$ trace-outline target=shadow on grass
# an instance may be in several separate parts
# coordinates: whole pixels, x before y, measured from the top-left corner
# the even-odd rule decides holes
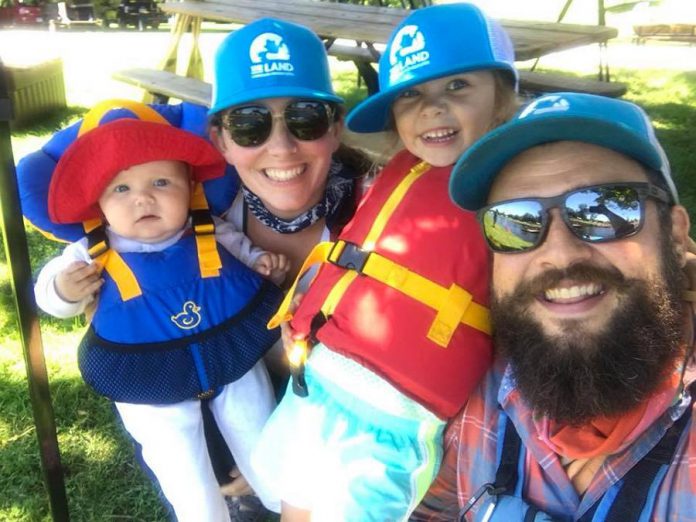
[[[61,108],[32,121],[27,122],[19,126],[12,126],[12,134],[13,138],[21,138],[29,136],[42,136],[53,133],[67,126],[84,115],[89,109],[85,107],[77,106],[68,106],[70,107]]]
[[[79,377],[71,378],[52,378],[50,382],[71,519],[78,521],[100,521],[125,519],[158,521],[168,519],[156,492],[136,463],[131,446],[120,425],[109,401],[95,394],[85,386]],[[0,365],[0,430],[9,432],[0,445],[0,488],[3,492],[0,502],[0,517],[3,521],[16,520],[44,520],[50,517],[48,502],[39,465],[38,445],[25,381]]]

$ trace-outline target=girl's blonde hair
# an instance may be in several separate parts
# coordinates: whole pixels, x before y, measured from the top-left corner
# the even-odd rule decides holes
[[[512,75],[506,71],[495,69],[491,71],[494,77],[495,99],[494,101],[496,110],[489,131],[495,128],[510,120],[519,108],[521,103],[517,93],[515,90]]]

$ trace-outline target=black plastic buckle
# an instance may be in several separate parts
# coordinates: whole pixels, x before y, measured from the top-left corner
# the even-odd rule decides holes
[[[369,257],[372,252],[364,250],[354,243],[344,242],[343,244],[343,248],[337,260],[332,263],[343,268],[356,271],[361,273]]]
[[[298,366],[292,366],[290,367],[292,383],[292,389],[295,394],[300,397],[308,397],[308,390],[305,378],[304,371],[304,362]]]
[[[106,234],[104,226],[100,226],[87,233],[88,247],[88,251],[92,259],[95,259],[105,252],[110,248],[107,234]],[[97,250],[93,252],[92,251],[95,247],[100,245],[101,247]]]
[[[486,494],[495,497],[504,492],[506,488],[502,487],[499,487],[492,483],[486,483],[479,488],[466,503],[459,513],[458,520],[462,522],[466,521],[465,516],[480,499]],[[494,498],[494,504],[496,501]]]
[[[198,209],[196,210],[191,210],[190,213],[192,220],[192,225],[196,234],[201,235],[203,234],[199,231],[203,228],[210,226],[212,226],[213,234],[215,229],[214,221],[208,209]]]

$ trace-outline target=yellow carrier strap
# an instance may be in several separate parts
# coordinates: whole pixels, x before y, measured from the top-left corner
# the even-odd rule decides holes
[[[202,278],[215,277],[219,276],[222,265],[215,236],[215,226],[209,211],[202,184],[197,182],[192,190],[190,206],[197,249],[200,273]]]
[[[98,218],[95,218],[90,220],[83,222],[83,228],[87,234],[88,242],[88,252],[93,261],[109,274],[114,281],[119,291],[122,300],[126,301],[143,294],[134,275],[118,253],[109,247],[102,220]]]
[[[115,250],[110,249],[93,260],[102,266],[112,278],[117,286],[121,297],[124,302],[143,294],[134,275],[122,258]]]

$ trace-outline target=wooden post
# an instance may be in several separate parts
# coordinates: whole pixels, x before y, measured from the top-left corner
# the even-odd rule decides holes
[[[11,280],[18,320],[18,326],[27,372],[28,384],[45,483],[47,489],[53,520],[57,522],[69,521],[68,507],[56,431],[54,414],[49,389],[38,318],[34,298],[31,270],[12,152],[9,122],[12,117],[4,66],[0,60],[0,206],[2,210],[2,230],[7,261],[11,276]]]

